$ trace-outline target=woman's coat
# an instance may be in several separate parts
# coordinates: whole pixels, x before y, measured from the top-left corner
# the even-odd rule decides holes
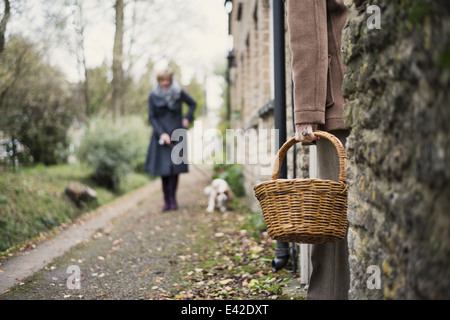
[[[186,160],[178,164],[180,158],[176,159],[174,164],[171,157],[174,144],[181,143],[183,138],[172,141],[172,146],[159,144],[160,135],[166,133],[172,137],[172,133],[177,129],[183,128],[181,119],[186,118],[191,122],[193,121],[196,104],[195,100],[191,97],[183,90],[181,90],[181,95],[174,105],[169,108],[166,101],[152,92],[150,92],[148,102],[148,107],[149,123],[152,125],[153,129],[145,163],[145,170],[154,176],[168,176],[188,172],[188,165]],[[187,114],[183,117],[182,112],[182,103],[186,103],[189,107]],[[185,160],[186,158],[186,150],[183,150]],[[187,145],[185,140],[183,145]]]

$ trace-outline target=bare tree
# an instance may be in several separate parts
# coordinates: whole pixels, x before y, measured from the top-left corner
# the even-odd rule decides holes
[[[82,4],[79,4],[79,25],[75,26],[77,33],[78,47],[77,54],[77,58],[79,66],[81,67],[84,74],[84,80],[83,84],[82,89],[85,105],[85,111],[86,117],[90,117],[91,112],[89,93],[89,89],[88,91],[89,86],[88,71],[86,63],[86,57],[84,45],[84,37],[85,23],[83,17],[83,8]]]
[[[6,26],[10,16],[11,7],[10,6],[10,1],[8,0],[4,0],[4,10],[2,18],[0,21],[0,54],[3,52],[5,44],[5,40]]]
[[[116,0],[115,5],[115,34],[113,52],[113,60],[112,69],[113,73],[112,86],[112,110],[115,117],[118,117],[123,114],[122,106],[123,104],[123,87],[122,89],[123,81],[123,44],[124,22],[124,11],[125,5],[123,0]]]

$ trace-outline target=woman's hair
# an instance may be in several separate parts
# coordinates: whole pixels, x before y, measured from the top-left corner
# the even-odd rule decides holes
[[[172,71],[169,69],[165,69],[159,72],[158,72],[157,76],[157,80],[158,82],[162,80],[163,79],[170,79],[171,82],[173,79],[173,71]]]

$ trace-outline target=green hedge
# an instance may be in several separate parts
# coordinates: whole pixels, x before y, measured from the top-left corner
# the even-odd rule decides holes
[[[213,179],[218,178],[224,179],[229,185],[235,196],[240,197],[245,196],[245,189],[243,183],[244,175],[243,177],[242,168],[240,165],[232,164],[215,164],[213,168]]]
[[[142,168],[148,146],[150,134],[150,129],[140,117],[133,116],[116,119],[115,120],[110,116],[99,116],[91,119],[81,139],[80,144],[76,154],[80,161],[90,166],[94,170],[92,178],[100,185],[114,190],[118,189],[120,182],[124,175],[131,171]]]

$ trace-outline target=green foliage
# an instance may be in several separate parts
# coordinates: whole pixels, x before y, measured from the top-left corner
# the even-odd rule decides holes
[[[88,82],[89,108],[88,115],[93,115],[106,110],[110,107],[110,94],[111,86],[110,82],[108,78],[109,67],[105,61],[100,66],[87,70]]]
[[[197,119],[201,114],[206,104],[206,98],[204,93],[204,89],[202,84],[198,82],[198,80],[194,77],[192,77],[189,84],[184,88],[189,95],[196,101],[197,105],[196,109],[194,113],[194,119]],[[183,114],[186,114],[188,108],[184,104],[183,109]]]
[[[235,196],[240,197],[245,196],[245,189],[243,183],[244,175],[243,177],[242,168],[240,165],[232,164],[215,164],[213,168],[214,172],[213,175],[213,179],[218,178],[224,179],[229,185]]]
[[[438,65],[439,67],[447,69],[450,68],[450,48],[448,48],[444,50],[440,56],[440,58],[438,62]]]
[[[7,44],[3,53],[0,57],[0,128],[11,151],[11,159],[10,163],[14,163],[18,160],[19,152],[23,152],[22,160],[29,158],[33,163],[42,163],[47,165],[59,163],[65,160],[68,143],[67,134],[68,129],[77,114],[75,107],[71,102],[71,93],[67,82],[60,71],[46,62],[44,57],[45,53],[34,44],[23,38],[15,36],[11,38]]]
[[[99,116],[91,119],[87,128],[81,139],[77,154],[80,161],[87,164],[92,167],[94,172],[92,178],[100,185],[105,186],[113,190],[117,190],[121,180],[127,173],[139,167],[145,159],[150,134],[149,129],[140,117],[132,116],[113,120],[110,116]]]
[[[0,211],[0,251],[3,251],[13,246],[29,240],[40,235],[40,233],[50,230],[60,224],[69,222],[78,215],[80,211],[73,206],[66,206],[61,195],[64,185],[59,185],[53,174],[45,166],[37,166],[32,170],[21,170],[15,173],[9,172],[2,172],[0,175]]]
[[[135,83],[131,83],[125,93],[125,109],[127,114],[131,114],[140,115],[147,119],[148,115],[148,99],[149,93],[155,83],[156,79],[153,60],[149,59],[146,66],[146,70]]]
[[[429,14],[432,8],[432,4],[427,1],[420,1],[414,0],[416,1],[411,1],[411,2],[408,8],[408,20],[415,24],[420,24],[422,23],[425,16]]]
[[[49,236],[45,234],[65,223],[69,223],[84,213],[110,202],[121,195],[144,185],[149,182],[148,175],[129,174],[122,185],[119,194],[105,188],[98,187],[90,181],[91,170],[82,165],[71,165],[66,164],[51,166],[39,165],[14,172],[0,170],[0,253],[12,247],[24,246],[27,241],[33,241]],[[89,185],[97,194],[97,201],[77,207],[63,195],[65,188],[69,182],[77,182]]]
[[[261,231],[262,232],[267,230],[267,227],[265,222],[261,214],[259,213],[253,213],[255,214],[250,214],[245,217],[245,222],[242,227],[242,229],[248,230],[250,231],[250,235],[256,239],[256,240],[260,240]]]
[[[262,292],[267,292],[271,294],[280,295],[282,294],[283,290],[283,286],[287,281],[287,279],[285,279],[281,280],[281,284],[278,280],[274,275],[270,274],[265,277],[261,279],[257,280],[258,279],[252,279],[249,284],[250,289],[253,291],[261,293]]]

